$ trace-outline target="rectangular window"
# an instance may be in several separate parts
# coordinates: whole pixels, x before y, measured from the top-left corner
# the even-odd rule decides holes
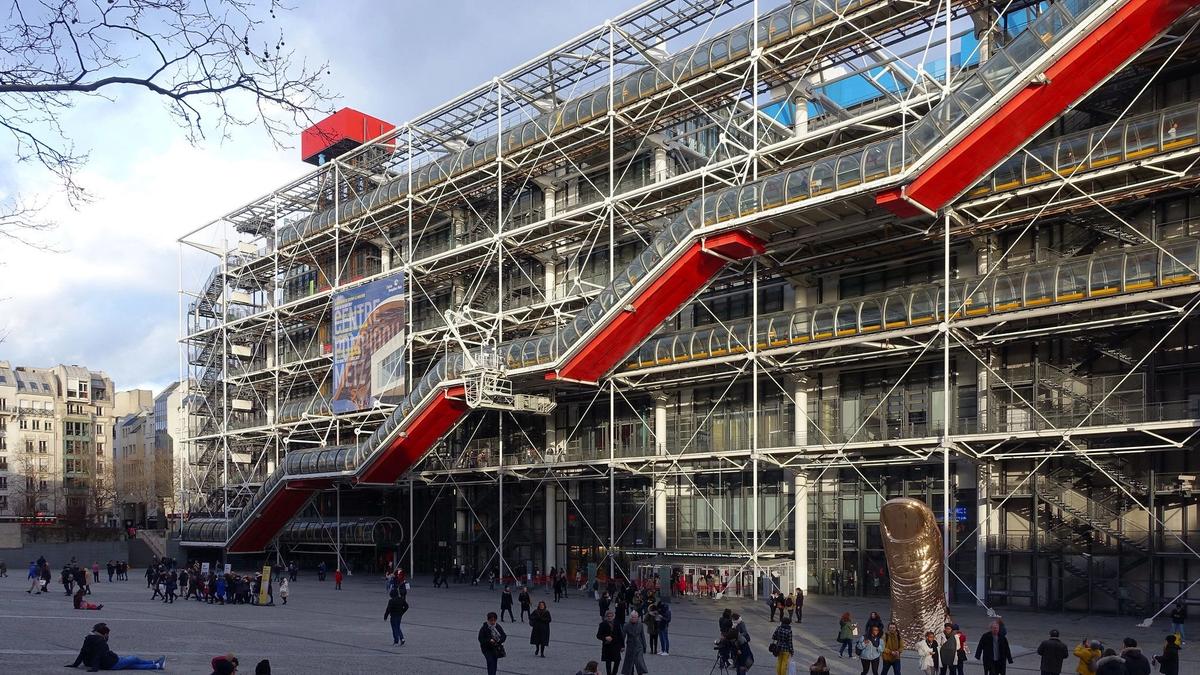
[[[50,421],[46,421],[44,425],[44,429],[47,431],[52,431],[53,429],[53,423]]]
[[[0,476],[0,489],[7,489],[8,485],[7,484],[8,479],[7,476]]]
[[[19,428],[23,430],[27,429],[28,428],[28,424],[27,420],[23,418],[19,420]]]
[[[28,454],[33,452],[33,444],[32,440],[27,439],[25,442],[25,450]]]
[[[47,442],[44,440],[38,440],[38,449],[39,453],[45,454],[47,451]]]
[[[0,495],[0,510],[8,510],[8,499],[7,495]]]
[[[35,430],[39,430],[40,428],[40,420],[36,419],[32,420],[32,429]]]
[[[8,469],[7,456],[0,456],[0,471],[7,471]]]

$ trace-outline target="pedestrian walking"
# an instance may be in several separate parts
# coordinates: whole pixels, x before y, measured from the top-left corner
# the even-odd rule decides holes
[[[596,638],[602,643],[601,660],[605,665],[606,675],[616,675],[619,668],[622,652],[624,648],[623,637],[620,626],[615,619],[615,612],[609,610],[598,628]]]
[[[403,645],[405,640],[401,625],[402,620],[404,613],[408,610],[409,606],[405,597],[400,595],[397,589],[392,588],[389,594],[390,598],[385,609],[384,620],[390,620],[394,645],[398,644]]]
[[[855,646],[855,652],[861,662],[862,667],[861,674],[865,675],[870,672],[874,675],[879,675],[879,666],[883,649],[881,632],[878,625],[871,625],[868,629],[867,633],[859,638]]]
[[[343,574],[339,566],[334,572],[335,590],[341,590],[341,587],[343,579]]]
[[[644,658],[648,646],[644,629],[638,611],[632,611],[629,615],[629,620],[621,628],[625,650],[624,661],[621,671],[622,675],[645,675],[648,671]]]
[[[857,636],[857,627],[853,622],[850,612],[844,612],[839,619],[839,627],[837,639],[839,646],[838,656],[841,657],[844,651],[847,658],[854,658],[854,651],[853,644],[854,640]]]
[[[317,569],[318,575],[318,581],[322,582],[326,580],[327,567],[325,562],[321,561],[318,565]]]
[[[1179,666],[1179,653],[1180,647],[1177,641],[1177,636],[1173,633],[1166,636],[1162,654],[1154,657],[1153,662],[1159,666],[1159,672],[1163,675],[1180,675]]]
[[[535,648],[535,656],[545,657],[545,648],[549,645],[551,616],[544,601],[539,601],[537,608],[530,613],[529,620],[531,627],[530,642]]]
[[[510,621],[515,622],[512,611],[513,603],[513,598],[509,587],[504,585],[500,598],[500,618],[502,621],[506,611]]]
[[[282,600],[282,604],[286,606],[290,592],[290,585],[289,578],[284,577],[280,582],[279,592]]]
[[[521,608],[521,621],[525,622],[530,613],[531,599],[527,587],[522,587],[518,596],[518,601]]]
[[[91,570],[92,574],[92,578],[96,583],[100,583],[100,567],[98,562],[94,560]]]
[[[796,588],[795,594],[794,619],[794,623],[798,624],[802,624],[803,609],[805,598],[804,590],[800,588]]]
[[[918,642],[915,646],[915,650],[918,656],[919,660],[918,666],[924,675],[936,675],[938,667],[939,645],[933,632],[931,631],[926,631],[924,640]]]
[[[497,613],[489,612],[484,623],[478,633],[478,641],[486,662],[488,675],[496,675],[498,666],[498,659],[506,656],[506,652],[503,644],[507,637],[505,631],[498,623]]]
[[[897,624],[893,622],[888,624],[887,629],[883,637],[883,649],[881,657],[883,666],[881,675],[886,675],[890,672],[900,675],[901,654],[905,648]]]
[[[781,621],[781,625],[774,630],[768,650],[776,659],[775,669],[777,675],[788,675],[788,665],[794,653],[791,619],[785,616]]]
[[[1006,635],[1002,634],[999,622],[993,622],[990,627],[990,632],[983,635],[979,641],[975,653],[976,660],[982,660],[985,675],[1005,675],[1007,664],[1014,663]]]
[[[1041,643],[1037,649],[1037,653],[1040,658],[1040,670],[1043,675],[1061,675],[1063,664],[1070,654],[1068,648],[1059,638],[1059,633],[1058,629],[1052,629],[1049,634],[1049,638]]]
[[[92,633],[85,637],[82,647],[75,661],[65,667],[75,668],[82,664],[86,666],[90,672],[101,670],[164,670],[165,656],[155,660],[144,659],[136,656],[126,656],[122,657],[111,651],[108,645],[110,629],[104,622],[93,625]]]

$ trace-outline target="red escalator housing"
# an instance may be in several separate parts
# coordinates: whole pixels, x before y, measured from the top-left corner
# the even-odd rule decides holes
[[[227,549],[229,553],[251,553],[265,550],[272,539],[283,527],[304,505],[314,493],[329,486],[330,480],[301,480],[288,482],[263,505],[258,515],[254,516],[237,537],[229,542]]]
[[[876,203],[902,217],[918,216],[922,210],[909,202],[916,202],[930,211],[937,211],[962,193],[1106,77],[1113,72],[1177,20],[1200,0],[1131,0],[1045,70],[1045,83],[1031,82],[989,117],[980,122],[971,132],[901,190],[897,188],[879,193]]]
[[[463,387],[456,387],[444,392],[426,407],[406,428],[367,468],[357,482],[393,484],[396,479],[422,458],[428,450],[467,413]],[[271,540],[302,507],[314,493],[332,486],[330,478],[290,480],[262,506],[259,513],[226,548],[231,553],[250,553],[264,550]]]
[[[764,242],[748,232],[737,230],[695,242],[637,297],[631,302],[632,310],[623,310],[598,334],[556,372],[548,373],[546,379],[564,379],[593,382],[616,366],[618,362],[643,341],[683,304],[710,281],[730,260],[742,260],[762,253],[765,249]]]
[[[423,457],[443,435],[450,431],[469,410],[465,400],[465,389],[460,386],[444,391],[411,421],[401,434],[397,436],[359,476],[357,483],[392,484]]]

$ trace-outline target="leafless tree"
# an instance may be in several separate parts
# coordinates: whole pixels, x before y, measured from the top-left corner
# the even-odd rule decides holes
[[[227,137],[231,127],[260,124],[278,146],[297,128],[311,123],[313,113],[324,112],[333,97],[325,88],[326,64],[310,64],[287,45],[277,16],[285,9],[279,0],[12,0],[0,26],[0,131],[8,136],[10,157],[42,167],[54,176],[73,206],[87,199],[86,188],[77,181],[77,172],[88,160],[88,152],[78,149],[61,124],[62,116],[86,96],[110,99],[122,90],[140,90],[158,96],[191,143],[212,135]],[[50,224],[38,219],[36,207],[9,195],[0,206],[0,238],[29,243]]]

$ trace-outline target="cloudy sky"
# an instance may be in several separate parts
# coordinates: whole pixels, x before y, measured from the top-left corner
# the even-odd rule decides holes
[[[0,151],[0,195],[42,200],[58,228],[43,239],[56,252],[40,252],[0,242],[0,359],[19,365],[79,364],[108,372],[120,389],[145,387],[157,390],[178,377],[179,250],[175,240],[183,234],[303,173],[309,167],[299,161],[297,147],[278,151],[260,129],[237,130],[231,139],[190,146],[157,99],[137,91],[115,91],[111,100],[84,99],[60,122],[79,150],[90,151],[92,158],[78,177],[94,198],[75,210],[63,202],[54,179],[38,166],[12,164],[10,147]],[[342,95],[336,105],[353,107],[399,124],[627,9],[633,0],[414,0],[386,3],[357,0],[334,3],[309,0],[284,17],[288,43],[312,62],[330,61],[329,87]]]

